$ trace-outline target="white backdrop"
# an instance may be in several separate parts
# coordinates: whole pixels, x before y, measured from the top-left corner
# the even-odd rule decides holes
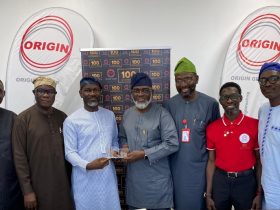
[[[159,47],[166,46],[172,48],[171,55],[171,72],[179,59],[184,56],[193,61],[197,68],[200,79],[197,89],[216,98],[217,98],[220,81],[224,60],[230,41],[235,30],[242,21],[251,13],[257,9],[266,6],[280,6],[280,0],[268,0],[264,1],[256,0],[166,0],[10,0],[8,1],[0,0],[0,19],[1,33],[0,44],[1,48],[0,53],[0,79],[5,82],[6,75],[6,70],[9,52],[14,36],[21,25],[27,18],[36,12],[45,8],[52,7],[65,7],[76,11],[85,17],[91,25],[94,31],[95,39],[95,43],[94,47],[103,48],[128,48]],[[171,95],[176,94],[173,73],[171,76]]]

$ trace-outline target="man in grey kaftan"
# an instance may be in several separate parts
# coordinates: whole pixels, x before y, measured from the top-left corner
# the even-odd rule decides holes
[[[149,209],[170,209],[173,205],[173,186],[170,168],[168,158],[170,154],[178,150],[178,139],[175,124],[170,114],[164,108],[159,105],[151,103],[152,93],[152,84],[150,79],[145,73],[137,73],[131,79],[132,97],[135,105],[126,111],[121,125],[119,135],[123,148],[127,147],[129,151],[126,160],[128,161],[126,183],[126,199],[130,209],[144,208]]]
[[[176,87],[179,94],[176,95],[169,100],[164,105],[171,114],[175,122],[178,134],[180,145],[179,151],[170,156],[170,161],[172,174],[174,185],[174,202],[176,210],[194,210],[206,209],[205,202],[203,195],[206,188],[206,168],[208,157],[208,153],[206,149],[205,129],[208,124],[220,117],[218,101],[202,93],[195,90],[196,85],[198,81],[198,76],[194,65],[190,61],[185,58],[182,58],[175,68],[175,75]]]

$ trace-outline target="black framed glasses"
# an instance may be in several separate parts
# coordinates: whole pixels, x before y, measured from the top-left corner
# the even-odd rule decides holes
[[[260,85],[265,85],[268,81],[270,84],[274,84],[276,83],[280,80],[280,76],[275,75],[273,76],[267,77],[263,77],[259,78],[258,82],[259,82]]]
[[[150,95],[152,91],[150,88],[144,88],[142,89],[134,89],[130,92],[132,92],[132,94],[139,95],[142,93],[145,95]]]
[[[90,89],[92,88],[85,88],[87,89],[83,89],[83,93],[84,92],[87,94],[93,93],[94,94],[99,94],[103,91],[102,90],[98,88],[94,89],[96,88]]]
[[[220,101],[228,101],[230,99],[233,101],[238,101],[240,99],[241,95],[239,94],[232,94],[230,95],[221,95],[220,97]]]
[[[57,94],[56,90],[54,89],[46,89],[38,88],[34,90],[33,89],[33,93],[38,94],[36,95],[42,96],[46,94],[50,96],[53,96]]]

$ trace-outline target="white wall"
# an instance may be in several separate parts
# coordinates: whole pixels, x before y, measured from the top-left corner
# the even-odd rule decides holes
[[[0,44],[1,48],[0,53],[0,77],[5,83],[6,69],[10,47],[14,37],[18,29],[27,18],[39,10],[49,7],[65,7],[76,11],[84,16],[92,26],[95,33],[95,47],[104,48],[161,47],[171,47],[171,73],[179,59],[184,56],[193,61],[197,68],[200,79],[197,89],[210,95],[217,98],[223,64],[224,60],[230,40],[235,30],[244,18],[255,10],[265,6],[280,6],[280,0],[268,0],[264,1],[256,0],[8,0],[10,1],[0,0],[0,21],[1,33]],[[171,95],[176,94],[173,73],[171,76]]]

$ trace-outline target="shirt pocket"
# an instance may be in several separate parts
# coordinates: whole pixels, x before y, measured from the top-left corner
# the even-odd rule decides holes
[[[148,147],[149,148],[153,147],[161,143],[162,142],[160,134],[160,131],[157,129],[153,129],[148,132],[148,137],[147,141]]]
[[[150,148],[158,144],[160,144],[161,140],[160,133],[157,129],[142,129],[140,132],[142,136],[142,144],[143,148]]]
[[[110,125],[106,125],[102,127],[103,136],[107,141],[111,142],[113,138],[113,132],[114,134],[113,129],[114,128]]]
[[[0,153],[1,159],[3,159],[3,160],[12,162],[12,152],[11,145],[7,142],[2,142],[4,143],[0,143],[1,148]]]
[[[8,132],[4,132],[2,133],[1,131],[0,136],[0,143],[5,143],[9,141],[11,142],[11,135],[8,134]]]
[[[272,133],[271,143],[278,146],[280,145],[280,125],[272,125],[271,128],[271,135]]]
[[[138,128],[139,139],[137,139],[142,147],[144,149],[148,148],[148,130],[145,128]]]
[[[206,126],[206,122],[204,120],[198,119],[194,119],[193,124],[194,128],[198,134],[202,134],[205,135]]]
[[[280,135],[280,126],[271,126],[271,130],[277,132],[279,132]]]

